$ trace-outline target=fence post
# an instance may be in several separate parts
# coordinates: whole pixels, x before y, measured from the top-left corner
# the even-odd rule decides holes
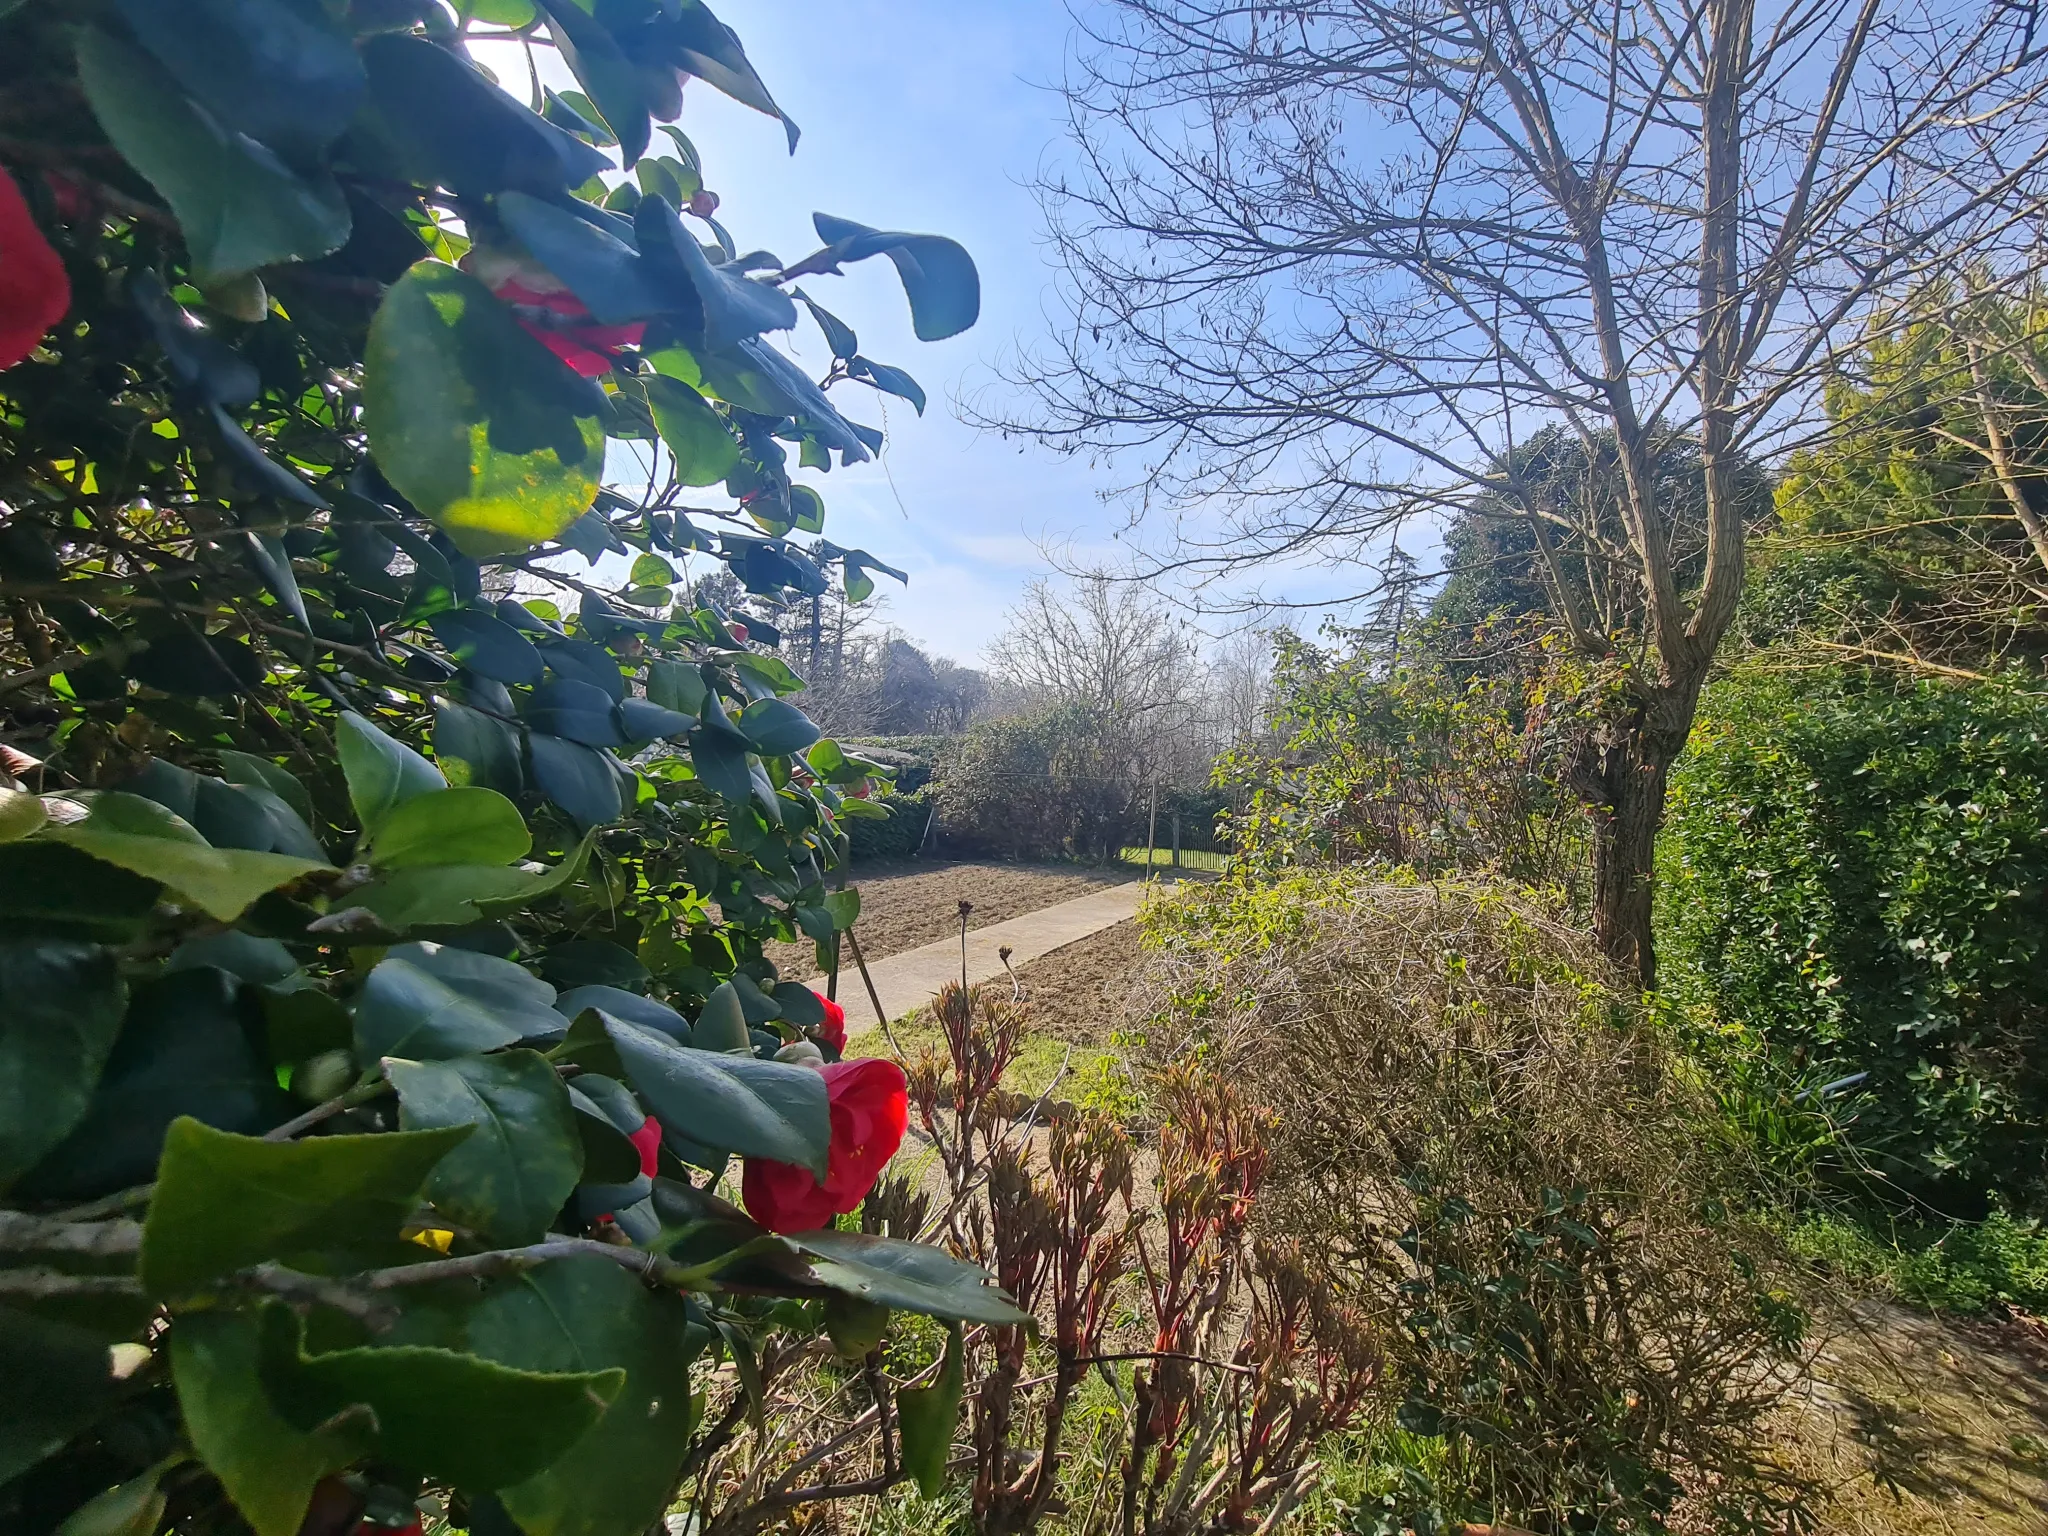
[[[1172,834],[1173,848],[1172,863],[1174,868],[1180,868],[1182,863],[1181,852],[1181,814],[1177,811],[1172,814]]]
[[[1150,809],[1148,819],[1148,837],[1146,855],[1147,880],[1151,880],[1156,842],[1157,800],[1157,785],[1155,779],[1151,786],[1150,797]]]

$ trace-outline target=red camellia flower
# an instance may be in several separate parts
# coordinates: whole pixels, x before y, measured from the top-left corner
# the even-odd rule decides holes
[[[503,252],[479,247],[466,254],[459,265],[484,282],[499,299],[511,307],[520,326],[585,378],[601,376],[613,367],[612,349],[641,342],[645,329],[644,321],[617,325],[596,324],[587,307],[555,277],[537,264]]]
[[[746,1159],[741,1192],[747,1211],[763,1225],[777,1232],[813,1231],[827,1226],[834,1216],[854,1210],[869,1193],[899,1146],[908,1125],[907,1081],[897,1064],[875,1058],[823,1065],[830,1109],[831,1131],[827,1177],[821,1184],[807,1168],[756,1158]]]
[[[0,168],[0,369],[7,369],[25,358],[67,311],[71,303],[68,280],[61,260],[34,222],[18,186],[5,170]]]
[[[662,1133],[658,1122],[651,1116],[644,1120],[643,1125],[628,1138],[639,1151],[642,1175],[651,1177],[656,1173],[658,1165],[658,1150],[660,1146]]]
[[[835,1001],[814,992],[823,1010],[825,1017],[817,1032],[818,1038],[832,1045],[835,1050],[843,1053],[846,1045],[845,1009]]]

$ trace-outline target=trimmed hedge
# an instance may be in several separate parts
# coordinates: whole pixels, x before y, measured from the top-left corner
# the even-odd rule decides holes
[[[1978,1214],[1993,1193],[2025,1212],[2048,1207],[2048,908],[2048,699],[2012,686],[1931,684],[1900,692],[1849,673],[1732,679],[1710,691],[1691,749],[1676,771],[1660,858],[1660,942],[1668,988],[1708,1018],[1753,1034],[1775,1059],[1807,1076],[1869,1074],[1834,1101],[1853,1145],[1887,1178],[1960,1214]]]

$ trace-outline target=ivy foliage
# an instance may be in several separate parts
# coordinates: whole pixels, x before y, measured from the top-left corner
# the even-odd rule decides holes
[[[1867,1169],[1902,1191],[1976,1217],[1988,1192],[2029,1214],[2048,1198],[2042,1127],[2048,1120],[2048,1079],[2043,1072],[2048,993],[2041,912],[2048,885],[2048,714],[2038,693],[2005,684],[1926,683],[1900,690],[1853,671],[1783,678],[1742,672],[1708,692],[1703,727],[1676,773],[1659,866],[1668,986],[1695,1010],[1765,1050],[1783,1071],[1825,1089],[1827,1108]]]
[[[429,1495],[458,1527],[541,1536],[637,1536],[672,1506],[696,1446],[694,1375],[728,1357],[750,1371],[751,1332],[785,1299],[845,1297],[956,1321],[1021,1321],[983,1273],[936,1250],[849,1233],[771,1233],[712,1192],[734,1157],[827,1171],[834,1150],[817,999],[762,958],[764,942],[809,937],[824,960],[859,906],[843,885],[848,821],[880,814],[887,774],[809,725],[776,626],[681,602],[691,555],[723,562],[771,610],[900,571],[823,539],[824,498],[790,476],[868,459],[882,442],[825,392],[848,381],[922,402],[909,375],[859,356],[850,328],[805,298],[836,359],[815,382],[767,341],[799,320],[791,284],[887,257],[927,340],[964,330],[979,310],[974,264],[954,242],[817,216],[821,248],[796,263],[737,248],[677,116],[688,76],[789,123],[731,31],[695,0],[491,0],[451,10],[429,0],[34,0],[0,7],[1,179],[27,215],[0,228],[0,280],[41,284],[20,312],[63,317],[0,373],[0,743],[0,1526],[221,1532],[278,1536]],[[478,37],[557,50],[583,89],[518,100],[470,57]],[[645,487],[605,484],[620,443],[656,466]]]

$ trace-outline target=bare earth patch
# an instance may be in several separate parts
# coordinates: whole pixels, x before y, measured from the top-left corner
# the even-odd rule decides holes
[[[862,908],[855,930],[865,957],[871,962],[959,933],[958,904],[964,899],[974,906],[967,922],[970,930],[1046,908],[1134,878],[1143,872],[1118,867],[1040,866],[992,862],[920,862],[865,865],[850,883],[861,892]],[[811,943],[769,944],[766,955],[784,978],[799,979],[816,973],[815,949]]]

